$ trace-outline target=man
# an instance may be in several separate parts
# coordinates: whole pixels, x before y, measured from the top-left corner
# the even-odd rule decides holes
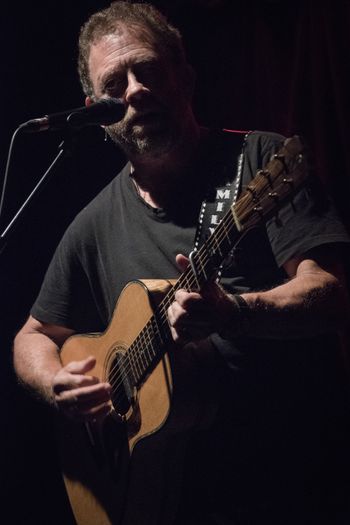
[[[129,162],[119,176],[76,218],[61,241],[29,318],[15,339],[14,362],[19,379],[68,417],[82,421],[103,420],[111,408],[111,384],[97,380],[92,371],[96,361],[94,355],[62,366],[59,349],[71,334],[105,330],[124,285],[137,278],[177,278],[187,266],[189,253],[193,250],[201,204],[217,187],[232,183],[237,190],[248,183],[281,145],[283,138],[273,133],[251,133],[237,150],[237,138],[221,132],[212,132],[199,126],[190,107],[195,75],[185,58],[180,36],[152,6],[115,1],[110,7],[92,16],[82,29],[80,37],[79,71],[87,105],[102,98],[121,98],[127,111],[121,121],[105,128],[108,134],[124,151]],[[188,450],[189,468],[184,472],[183,493],[178,504],[177,523],[320,523],[323,482],[315,488],[321,466],[321,411],[329,408],[327,395],[338,396],[334,386],[337,375],[335,350],[320,345],[346,323],[349,306],[340,257],[342,245],[349,240],[330,207],[317,207],[305,189],[279,212],[279,222],[274,219],[245,235],[223,272],[222,286],[212,281],[200,289],[178,289],[167,312],[170,331],[181,352],[205,339],[216,355],[225,357],[228,387],[214,427],[195,433]],[[235,180],[237,155],[244,146],[242,180]],[[328,523],[335,523],[334,514]]]

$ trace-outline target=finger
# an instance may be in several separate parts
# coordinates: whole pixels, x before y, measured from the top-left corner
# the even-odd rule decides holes
[[[172,328],[171,331],[173,339],[175,343],[183,345],[192,341],[196,341],[201,340],[208,336],[209,332],[205,326],[202,331],[202,329],[195,329],[197,328],[187,329],[186,327],[182,327],[179,329]]]
[[[66,368],[62,368],[56,375],[53,381],[52,389],[55,394],[58,395],[63,391],[70,390],[85,386],[91,386],[99,383],[99,379],[97,377],[93,376],[72,373],[66,370]]]
[[[172,337],[175,343],[183,344],[187,342],[188,342],[187,335],[185,331],[180,329],[177,329],[173,327],[170,328],[170,329]]]
[[[179,304],[185,309],[192,308],[193,305],[195,305],[200,302],[203,301],[202,295],[200,293],[196,292],[189,292],[183,289],[180,289],[175,292],[174,300]]]
[[[215,303],[226,295],[225,291],[222,288],[217,282],[213,281],[209,281],[205,283],[201,289],[201,293],[202,297],[206,299]]]
[[[91,356],[89,356],[89,357],[83,360],[77,361],[72,361],[69,363],[64,367],[67,371],[71,373],[84,374],[94,368],[96,361],[95,357]]]
[[[57,401],[63,405],[75,403],[81,405],[88,403],[93,404],[97,404],[106,401],[110,399],[111,386],[107,383],[99,383],[94,385],[71,389],[60,392],[56,397]]]
[[[200,340],[206,337],[214,331],[210,323],[199,321],[195,323],[184,324],[171,328],[172,335],[174,340],[182,343],[191,341],[196,340]]]
[[[107,384],[100,384],[101,388],[97,390],[91,391],[82,391],[78,390],[77,401],[78,406],[82,409],[89,409],[96,405],[110,401],[111,397],[111,387]]]
[[[177,256],[176,254],[176,262],[180,270],[183,271],[187,268],[189,264],[189,260],[188,257],[187,257],[182,254],[178,254]]]
[[[177,302],[175,302],[169,307],[168,312],[168,319],[169,323],[171,326],[175,326],[179,321],[180,320],[186,317],[188,317],[188,312]]]
[[[213,314],[211,310],[201,307],[194,311],[189,312],[183,309],[178,303],[174,303],[168,310],[168,320],[170,328],[173,328],[179,332],[187,331],[189,334],[195,333],[197,337],[197,333],[209,333],[212,331],[213,321]]]
[[[78,389],[63,392],[59,395],[55,397],[56,406],[60,412],[71,418],[78,419],[82,417],[83,420],[91,414],[98,413],[98,418],[100,410],[98,407],[106,406],[111,407],[110,392],[110,385],[103,383],[90,388]],[[101,409],[102,413],[106,413],[104,409]]]

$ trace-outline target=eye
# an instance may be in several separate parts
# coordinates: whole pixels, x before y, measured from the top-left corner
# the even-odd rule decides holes
[[[119,78],[113,77],[114,78],[107,79],[104,84],[102,89],[103,93],[108,95],[109,96],[118,98],[122,95],[125,89],[125,81]]]
[[[161,74],[161,69],[160,64],[156,61],[148,61],[134,65],[134,72],[138,79],[147,85],[148,84],[153,83],[158,80]]]

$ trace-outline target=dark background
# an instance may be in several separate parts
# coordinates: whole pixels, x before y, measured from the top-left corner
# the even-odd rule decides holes
[[[197,73],[197,86],[194,99],[195,112],[200,123],[207,126],[243,129],[273,130],[288,135],[295,133],[302,134],[308,146],[311,166],[332,197],[346,226],[350,231],[349,191],[350,187],[349,157],[350,29],[350,2],[276,1],[174,0],[154,2],[182,31],[189,58]],[[53,171],[50,181],[33,202],[9,238],[0,260],[1,348],[0,352],[1,434],[3,440],[0,463],[3,501],[10,506],[10,524],[69,523],[53,442],[50,416],[45,408],[25,394],[17,385],[12,371],[11,344],[14,334],[26,318],[56,244],[71,219],[117,172],[124,159],[114,147],[103,141],[103,133],[96,128],[82,131],[77,138],[74,153]],[[79,27],[91,13],[110,4],[102,1],[73,2],[65,1],[11,3],[2,8],[2,29],[0,33],[2,54],[0,165],[0,180],[4,174],[11,136],[19,124],[31,118],[84,105],[84,100],[76,72],[76,44]],[[3,218],[0,227],[1,232],[57,154],[59,145],[64,138],[59,132],[19,135],[14,144]]]

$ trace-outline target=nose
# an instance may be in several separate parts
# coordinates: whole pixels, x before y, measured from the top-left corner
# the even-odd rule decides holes
[[[127,79],[127,87],[125,93],[125,100],[127,103],[131,103],[135,100],[139,100],[144,94],[150,91],[138,80],[133,72],[128,72]]]

